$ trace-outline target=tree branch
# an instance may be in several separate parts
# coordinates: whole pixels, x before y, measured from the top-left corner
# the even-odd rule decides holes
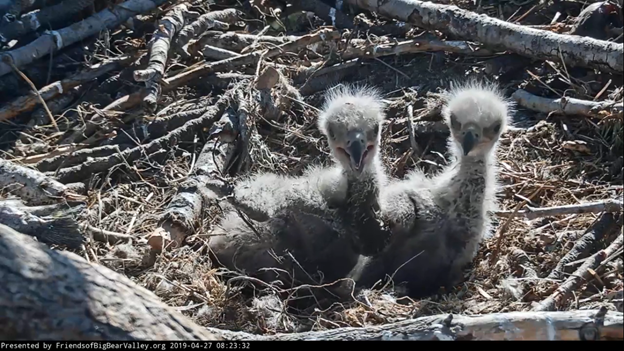
[[[0,224],[0,296],[0,300],[5,302],[0,310],[0,339],[43,340],[282,340],[515,340],[578,340],[590,334],[601,340],[624,340],[623,314],[619,312],[589,310],[560,312],[521,312],[501,313],[471,317],[458,315],[437,315],[402,321],[385,325],[360,328],[343,328],[321,331],[271,335],[259,335],[200,327],[160,301],[153,293],[139,286],[124,276],[105,267],[87,262],[76,254],[52,250],[28,237]],[[589,328],[594,333],[583,333]]]
[[[512,93],[512,98],[521,106],[531,110],[548,114],[555,112],[567,115],[578,115],[602,118],[609,116],[609,115],[621,118],[623,117],[624,103],[611,101],[590,101],[573,98],[565,97],[554,99],[541,97],[531,94],[524,90],[520,89]]]
[[[512,211],[499,211],[495,213],[500,216],[510,217],[523,217],[530,220],[542,217],[576,214],[596,213],[607,212],[615,213],[616,212],[621,212],[623,204],[622,201],[611,199],[604,201],[579,204],[540,208],[532,208],[527,206],[528,210],[514,212]]]
[[[566,64],[573,66],[583,66],[613,72],[622,72],[624,68],[624,44],[598,40],[593,38],[560,34],[519,25],[458,8],[459,7],[414,0],[346,0],[348,3],[384,16],[412,24],[422,28],[439,30],[445,33],[480,42],[488,46],[505,48],[518,54],[540,60],[561,61],[562,56]]]

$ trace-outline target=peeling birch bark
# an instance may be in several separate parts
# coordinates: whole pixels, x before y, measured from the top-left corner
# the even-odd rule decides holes
[[[422,28],[439,30],[443,32],[467,39],[478,41],[488,46],[501,47],[521,55],[541,60],[561,61],[562,56],[566,64],[573,66],[583,66],[610,72],[624,72],[624,44],[599,40],[587,37],[565,35],[514,24],[484,15],[461,9],[456,6],[445,5],[414,0],[345,0],[350,4],[379,14],[391,18],[412,24]]]

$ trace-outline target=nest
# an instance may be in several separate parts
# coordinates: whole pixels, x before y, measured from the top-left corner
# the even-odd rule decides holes
[[[353,13],[346,7],[333,19],[340,30],[329,27],[325,1],[220,1],[209,7],[201,2],[169,1],[83,43],[68,46],[55,56],[22,66],[10,65],[17,74],[0,76],[0,99],[5,107],[0,111],[2,159],[56,180],[75,196],[56,207],[54,217],[71,215],[86,241],[77,248],[62,242],[47,242],[56,249],[68,250],[131,278],[201,326],[266,334],[382,324],[436,314],[475,314],[533,310],[556,292],[576,270],[622,235],[622,214],[607,205],[622,197],[624,172],[621,74],[545,60],[534,60],[449,36],[437,30],[427,30],[368,12]],[[207,245],[213,227],[223,213],[218,204],[200,189],[208,178],[232,179],[259,171],[298,175],[312,163],[329,164],[328,147],[314,124],[325,89],[344,82],[377,86],[388,104],[381,151],[384,163],[394,177],[400,178],[417,166],[433,173],[447,163],[447,129],[441,120],[441,94],[452,82],[469,78],[495,80],[509,97],[522,92],[551,101],[563,96],[594,103],[585,115],[567,115],[518,101],[511,129],[502,136],[498,156],[500,164],[500,212],[496,217],[495,234],[483,243],[461,286],[418,301],[395,297],[391,286],[365,292],[355,301],[299,311],[290,309],[282,287],[255,284],[251,295],[244,292],[255,280],[242,273],[230,283],[223,278],[224,270],[209,260]],[[608,308],[622,312],[622,247],[618,247],[569,291],[555,302],[559,310]],[[459,7],[515,21],[547,31],[576,31],[581,10],[574,2],[565,16],[561,9],[541,5],[532,11],[513,2],[498,5],[457,1]],[[525,215],[529,210],[600,202],[608,204],[596,210],[553,211],[547,216]],[[0,180],[0,207],[16,197],[15,190]],[[160,71],[154,51],[163,44],[168,55]],[[53,29],[69,26],[72,20],[89,16],[77,11]],[[104,10],[107,1],[96,1],[96,11]],[[27,36],[18,38],[23,48],[30,44]],[[194,33],[187,25],[203,20]],[[621,44],[621,35],[606,33]],[[554,13],[560,14],[553,24],[549,24]],[[62,92],[50,92],[60,83]],[[20,198],[29,206],[27,194]]]

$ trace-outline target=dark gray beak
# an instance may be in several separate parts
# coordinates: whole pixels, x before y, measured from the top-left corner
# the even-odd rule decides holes
[[[363,168],[364,164],[363,160],[365,157],[367,152],[366,147],[365,137],[363,133],[359,132],[353,132],[348,134],[347,149],[349,154],[352,167],[359,172],[361,172]]]
[[[467,130],[465,135],[464,136],[462,144],[464,155],[468,155],[468,154],[473,148],[477,142],[477,138],[475,136],[473,131],[471,130]]]

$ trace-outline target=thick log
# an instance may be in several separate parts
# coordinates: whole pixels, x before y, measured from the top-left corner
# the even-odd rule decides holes
[[[519,312],[499,313],[477,316],[445,315],[437,315],[418,318],[385,325],[359,328],[341,328],[323,331],[261,336],[251,336],[245,333],[220,331],[222,336],[229,340],[269,340],[292,341],[296,340],[309,341],[331,340],[348,341],[367,341],[382,340],[387,341],[408,340],[412,341],[425,340],[578,340],[595,337],[600,340],[622,340],[624,336],[623,313],[608,311],[602,320],[594,317],[604,311],[590,310],[563,312]],[[207,328],[215,333],[214,328]]]
[[[4,202],[0,202],[0,223],[29,236],[36,237],[38,241],[52,245],[61,245],[71,249],[78,249],[85,243],[85,239],[78,226],[74,218],[70,214],[68,210],[58,210],[53,214],[38,214],[40,208],[48,206],[31,207],[17,206],[14,204]]]
[[[624,44],[599,40],[593,38],[560,34],[519,25],[469,11],[453,6],[413,0],[346,0],[349,4],[398,20],[423,28],[439,30],[443,32],[467,39],[478,41],[488,46],[501,47],[524,56],[540,60],[561,61],[562,56],[566,64],[573,66],[583,66],[610,72],[622,72],[624,68]]]
[[[0,339],[40,340],[307,340],[578,340],[589,336],[602,340],[624,340],[623,313],[591,310],[560,312],[513,312],[471,317],[455,315],[436,315],[379,326],[359,328],[342,328],[323,331],[261,336],[212,328],[201,328],[163,303],[152,293],[134,283],[129,279],[100,265],[88,263],[76,254],[52,250],[26,236],[0,224],[0,297]]]
[[[26,236],[0,224],[0,326],[0,339],[27,340],[220,340],[219,336],[205,330],[164,304],[151,292],[137,285],[127,278],[102,266],[88,263],[76,254],[52,250]]]

